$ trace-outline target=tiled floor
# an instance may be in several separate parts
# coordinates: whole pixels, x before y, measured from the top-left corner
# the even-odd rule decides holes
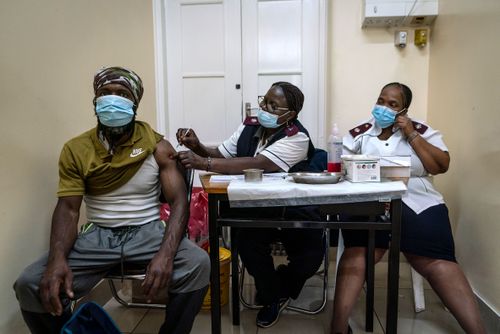
[[[447,334],[464,333],[450,313],[446,311],[434,292],[427,286],[425,291],[426,311],[419,313],[414,313],[410,275],[410,271],[407,265],[402,264],[401,269],[398,329],[398,333],[409,334]],[[324,311],[314,316],[309,316],[288,311],[283,312],[278,323],[272,327],[267,329],[256,328],[255,319],[257,311],[241,308],[241,325],[232,327],[229,306],[224,306],[222,310],[222,333],[284,333],[288,334],[301,333],[313,334],[320,333],[328,333],[332,309],[334,268],[335,262],[330,263],[328,302]],[[113,300],[104,305],[106,309],[110,314],[124,333],[144,334],[157,333],[164,316],[164,310],[142,309],[126,309]],[[375,313],[374,334],[385,333],[385,304],[386,288],[385,284],[386,264],[380,262],[376,270]],[[318,303],[321,297],[322,283],[320,277],[313,277],[307,283],[301,295],[295,303]],[[364,307],[365,295],[362,294],[351,318],[350,323],[355,333],[364,333]],[[210,311],[202,310],[195,321],[192,333],[197,334],[203,334],[210,333]],[[245,285],[245,293],[249,296],[253,296],[253,286],[250,278]]]

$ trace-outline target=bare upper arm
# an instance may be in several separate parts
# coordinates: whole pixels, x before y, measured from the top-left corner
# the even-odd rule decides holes
[[[176,151],[169,142],[165,140],[162,140],[157,143],[154,155],[159,167],[161,185],[163,194],[168,203],[171,204],[176,201],[182,201],[186,199],[186,190],[183,176],[176,160]]]
[[[67,213],[79,213],[83,197],[83,196],[78,195],[80,196],[71,196],[59,197],[58,200],[55,211],[61,210]]]

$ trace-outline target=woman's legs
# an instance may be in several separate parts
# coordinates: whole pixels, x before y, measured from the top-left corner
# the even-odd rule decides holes
[[[414,269],[427,279],[433,289],[441,299],[444,304],[452,313],[466,333],[486,333],[473,292],[462,270],[456,262],[413,255],[405,253],[406,258]]]
[[[333,313],[331,328],[331,334],[340,334],[347,333],[348,327],[348,320],[356,303],[365,281],[366,257],[366,248],[362,247],[347,247],[344,251],[340,260],[336,280]],[[375,250],[375,264],[381,259],[386,250],[377,248]]]

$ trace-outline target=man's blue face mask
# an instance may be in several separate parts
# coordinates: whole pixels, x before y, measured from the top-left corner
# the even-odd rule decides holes
[[[386,128],[394,124],[395,120],[397,116],[405,111],[405,109],[403,109],[399,112],[395,111],[392,109],[385,106],[379,105],[376,104],[372,110],[372,114],[378,126],[382,128]]]
[[[128,99],[117,95],[105,95],[100,97],[96,98],[95,110],[101,124],[110,127],[118,127],[123,126],[129,123],[133,120],[134,114],[134,103]]]

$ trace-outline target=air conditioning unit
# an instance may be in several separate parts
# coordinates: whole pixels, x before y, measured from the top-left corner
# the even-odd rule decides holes
[[[429,25],[434,21],[438,14],[438,0],[363,0],[363,19],[362,28],[373,27],[388,27],[411,26],[425,26]]]

